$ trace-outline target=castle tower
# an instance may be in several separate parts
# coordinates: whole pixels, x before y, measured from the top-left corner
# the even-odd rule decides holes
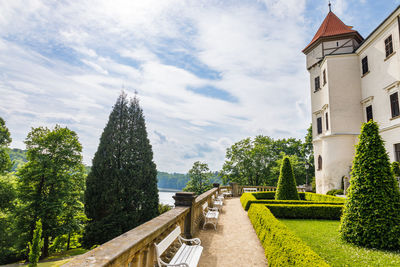
[[[313,139],[315,164],[316,186],[317,193],[323,194],[332,189],[340,189],[343,175],[348,177],[354,155],[354,149],[363,119],[361,104],[361,90],[359,57],[354,52],[363,40],[362,36],[351,27],[346,25],[330,10],[311,42],[306,47],[303,52],[306,56],[307,69],[310,75],[312,113]]]

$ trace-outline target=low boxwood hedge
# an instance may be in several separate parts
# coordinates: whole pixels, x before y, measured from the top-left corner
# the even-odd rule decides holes
[[[319,194],[311,193],[299,193],[299,195],[302,200],[298,201],[299,200],[274,200],[274,196],[275,192],[267,192],[247,193],[243,193],[240,199],[242,205],[245,210],[249,209],[251,204],[320,204],[337,205],[341,205],[344,203],[345,199],[337,197],[327,196]]]
[[[248,215],[259,238],[265,250],[265,254],[268,261],[268,266],[330,266],[318,255],[298,237],[292,232],[282,223],[277,220],[265,205],[251,205]]]
[[[341,214],[342,216],[343,205],[337,205],[309,204],[303,205],[283,204],[266,204],[265,206],[271,211],[274,216],[278,218],[299,219],[319,219],[336,220],[340,220]]]

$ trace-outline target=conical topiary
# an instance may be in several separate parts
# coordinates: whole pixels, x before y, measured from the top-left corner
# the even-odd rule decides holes
[[[275,195],[275,199],[278,200],[300,200],[299,196],[297,191],[295,178],[294,176],[292,167],[290,162],[289,157],[285,156],[283,159],[280,171],[280,174],[278,182],[277,190]]]
[[[400,248],[400,192],[391,170],[389,158],[385,150],[383,141],[379,134],[379,128],[376,122],[370,121],[362,126],[359,142],[356,148],[356,154],[353,162],[352,175],[343,214],[341,219],[340,232],[342,239],[350,243],[370,248],[395,250]]]

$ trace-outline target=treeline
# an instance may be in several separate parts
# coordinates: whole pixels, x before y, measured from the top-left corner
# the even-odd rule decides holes
[[[172,173],[162,172],[158,172],[157,174],[158,184],[157,184],[159,188],[165,188],[172,189],[181,190],[186,187],[190,179],[190,174]],[[210,179],[211,183],[222,183],[222,180],[218,172],[212,172]]]

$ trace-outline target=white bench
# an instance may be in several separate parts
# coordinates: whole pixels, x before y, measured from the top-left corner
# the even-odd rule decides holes
[[[178,225],[172,232],[159,243],[155,245],[158,264],[160,267],[164,266],[187,267],[194,267],[198,264],[203,248],[201,245],[201,242],[199,238],[190,239],[186,239],[181,236],[181,230]],[[169,263],[166,263],[160,259],[161,256],[165,251],[178,237],[179,243],[180,241],[181,246]],[[181,241],[194,243],[194,245],[187,245]]]
[[[257,188],[243,188],[243,193],[253,192],[257,192]]]
[[[203,211],[204,220],[203,229],[204,229],[207,224],[211,224],[214,225],[215,230],[216,230],[219,213],[217,208],[212,208],[208,207],[208,203],[206,202],[202,205]]]
[[[213,197],[212,199],[213,203],[213,207],[218,209],[219,212],[222,212],[223,202],[223,196],[222,199],[218,197],[216,198]]]

